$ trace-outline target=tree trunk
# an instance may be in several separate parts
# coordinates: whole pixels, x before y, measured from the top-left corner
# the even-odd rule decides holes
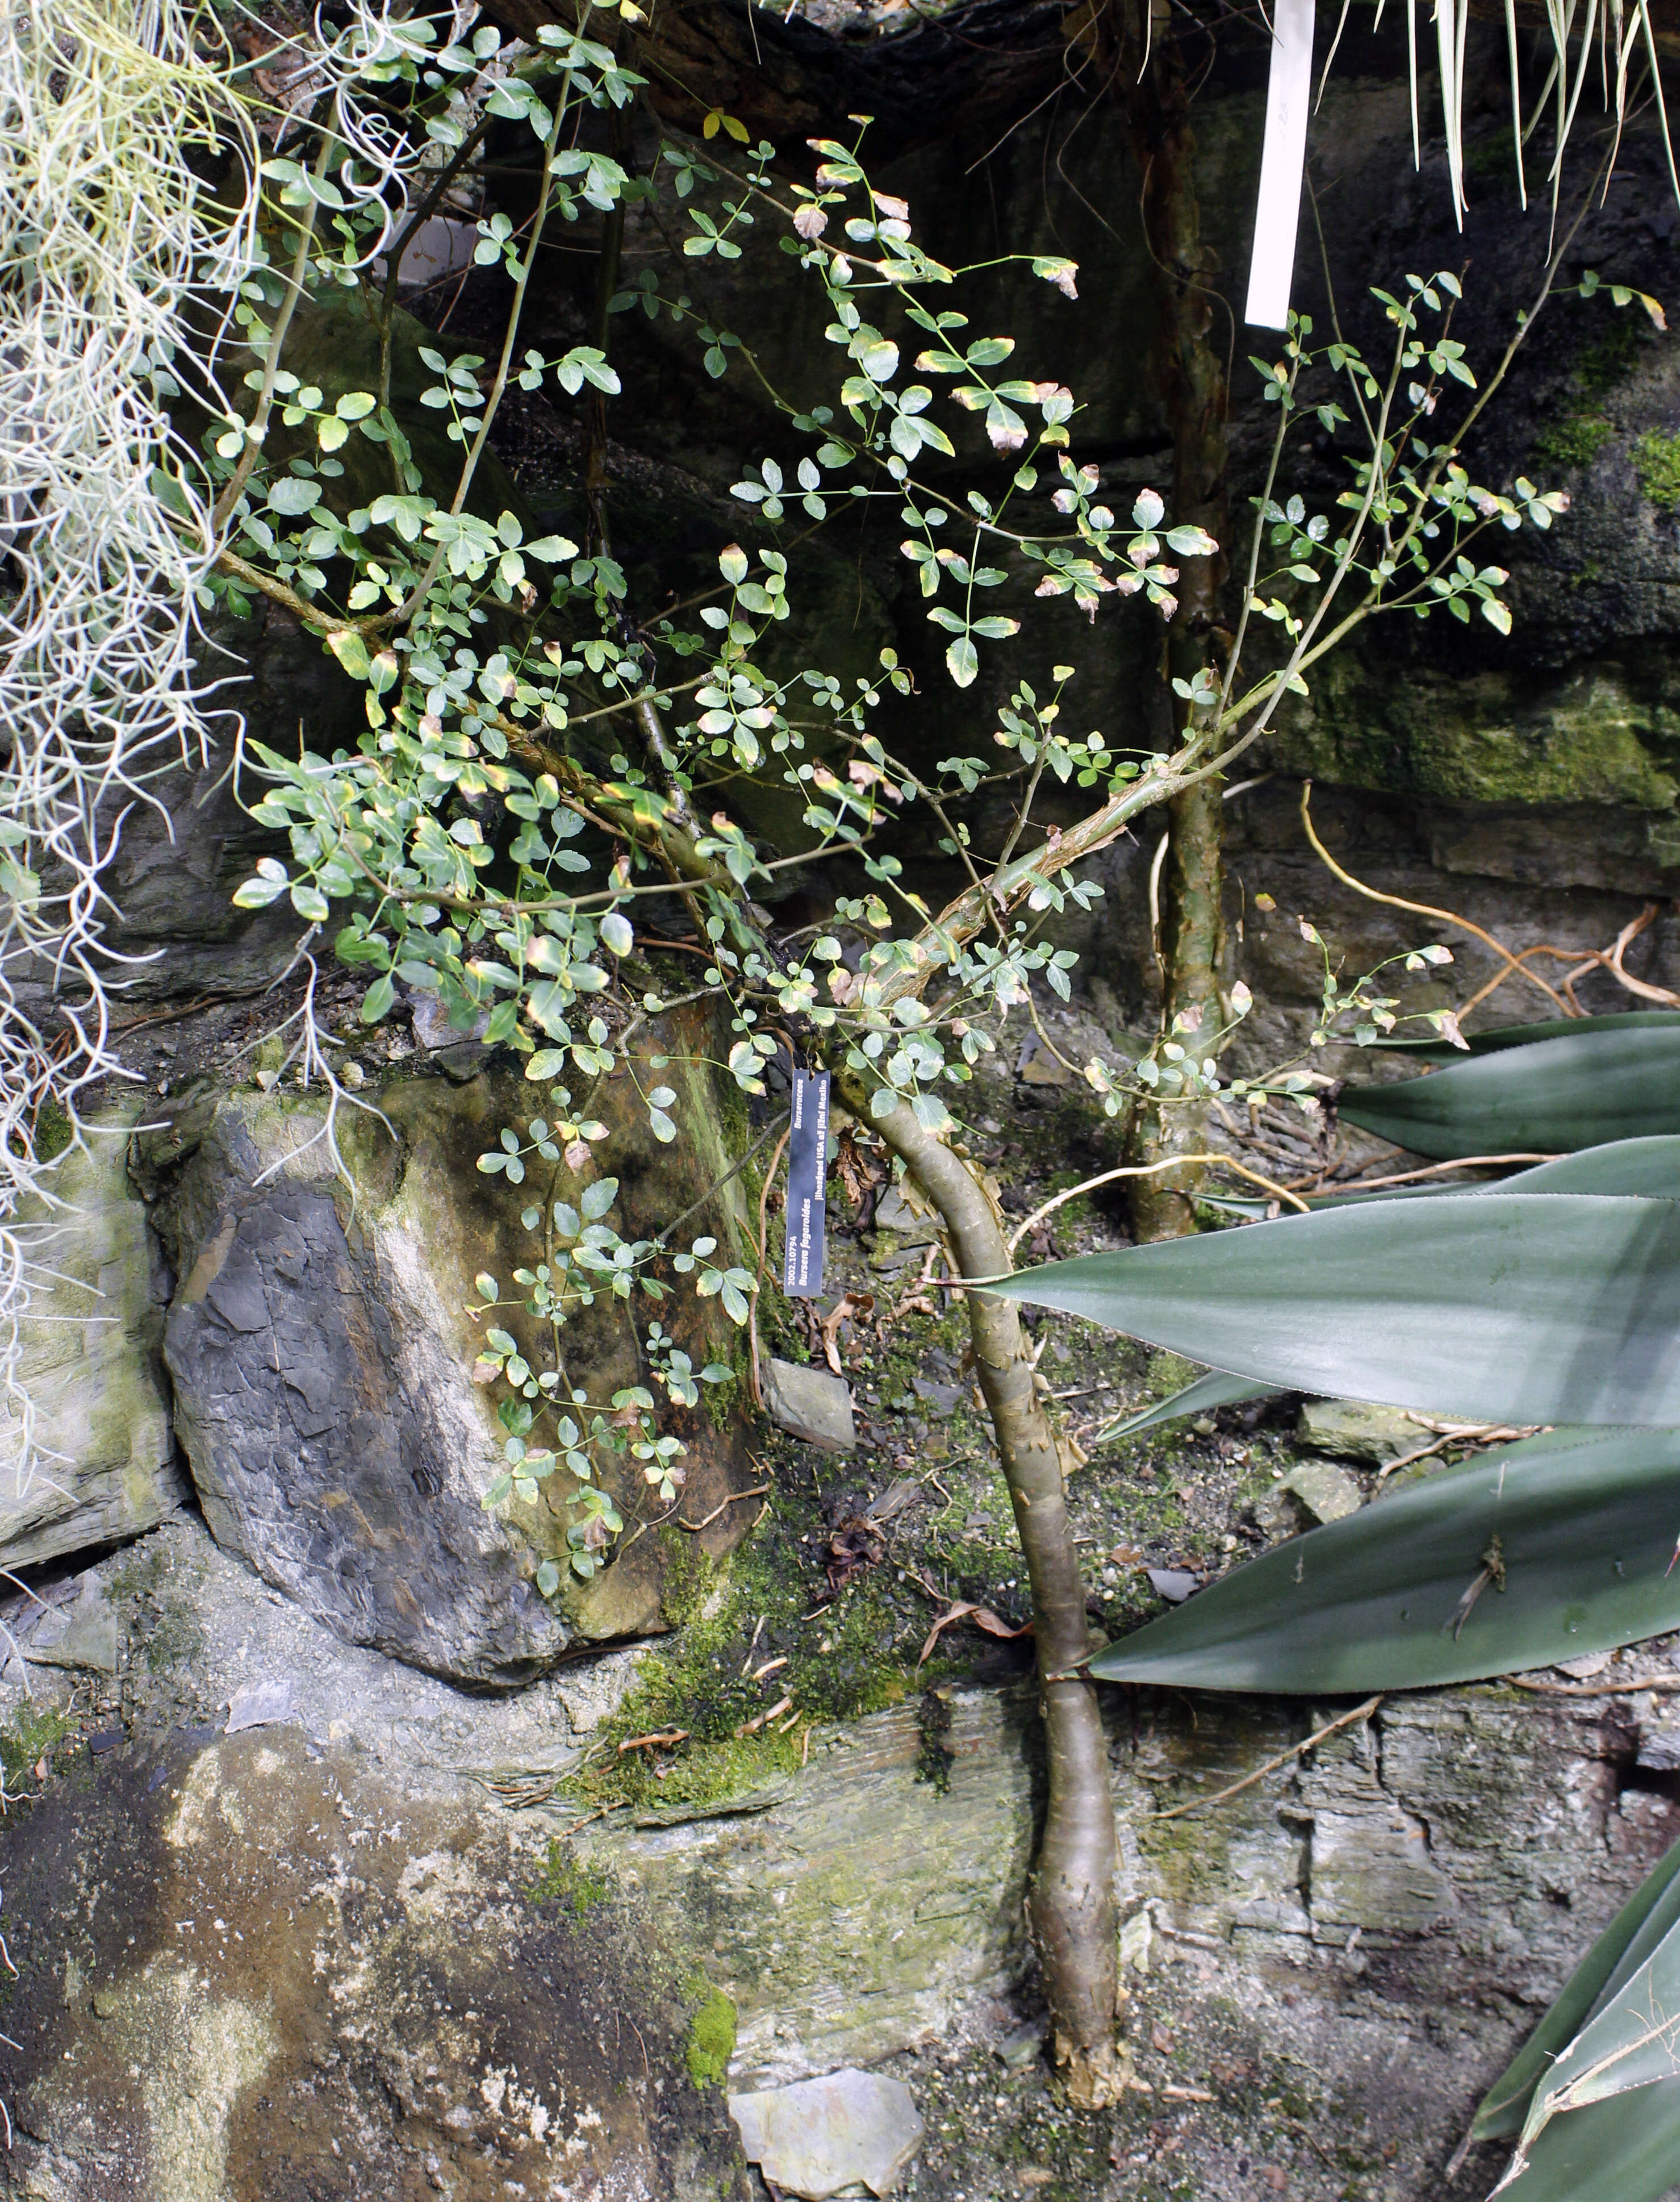
[[[1096,1687],[1073,1671],[1091,1652],[1084,1584],[1069,1523],[1060,1451],[1036,1389],[1033,1366],[1015,1303],[971,1292],[968,1309],[978,1375],[995,1431],[1031,1584],[1049,1773],[1049,1799],[1043,1840],[1030,1884],[1029,1914],[1053,2021],[1055,2056],[1076,2104],[1093,2108],[1116,2099],[1123,2077],[1114,2032],[1118,2000],[1115,1829],[1108,1760]],[[977,1175],[900,1101],[887,1116],[871,1119],[941,1213],[962,1275],[995,1278],[1012,1267],[1002,1222]],[[866,1115],[866,1097],[849,1091],[848,1104]]]
[[[1199,524],[1223,545],[1229,527],[1226,427],[1229,397],[1225,359],[1212,340],[1215,299],[1206,286],[1210,256],[1201,243],[1186,58],[1174,20],[1162,0],[1142,0],[1154,13],[1148,65],[1143,75],[1123,52],[1120,68],[1137,156],[1145,174],[1143,216],[1159,298],[1158,365],[1172,432],[1174,463],[1172,513],[1175,522]],[[1167,811],[1168,845],[1161,883],[1162,1030],[1171,1037],[1181,1016],[1197,1028],[1178,1035],[1190,1054],[1220,1021],[1220,977],[1224,952],[1221,792],[1218,781],[1203,781],[1172,798]],[[1214,656],[1219,592],[1227,570],[1222,557],[1188,562],[1166,652],[1169,674],[1187,682]],[[1140,1104],[1130,1133],[1128,1160],[1147,1163],[1204,1149],[1205,1104],[1168,1098]],[[1134,1234],[1140,1241],[1184,1235],[1195,1228],[1190,1190],[1200,1173],[1189,1168],[1135,1180],[1131,1204]],[[1175,724],[1181,735],[1190,724],[1190,704],[1174,694]]]

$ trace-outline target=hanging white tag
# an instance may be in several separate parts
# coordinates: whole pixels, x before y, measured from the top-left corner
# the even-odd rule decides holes
[[[1287,327],[1304,167],[1306,132],[1312,85],[1315,0],[1272,0],[1273,38],[1270,67],[1262,163],[1245,320],[1249,325],[1280,330]]]

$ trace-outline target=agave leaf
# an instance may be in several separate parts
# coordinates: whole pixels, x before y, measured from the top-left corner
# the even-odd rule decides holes
[[[1495,1195],[1524,1192],[1570,1192],[1659,1197],[1680,1191],[1680,1137],[1627,1140],[1583,1151],[1489,1184],[1471,1186],[1448,1185],[1386,1188],[1362,1196],[1352,1193],[1316,1198],[1313,1209],[1358,1205],[1360,1202],[1433,1196],[1447,1193]],[[1178,1392],[1131,1417],[1107,1433],[1104,1442],[1131,1436],[1192,1414],[1256,1398],[1275,1396],[1276,1387],[1212,1370]]]
[[[1547,1039],[1463,1057],[1428,1076],[1388,1086],[1344,1088],[1336,1104],[1341,1117],[1412,1151],[1436,1159],[1521,1150],[1560,1152],[1632,1137],[1680,1133],[1680,1015],[1665,1014],[1655,1025],[1598,1019]]]
[[[1680,2084],[1659,2082],[1554,2119],[1539,2134],[1524,2170],[1501,2190],[1513,2202],[1657,2202],[1680,2183]]]
[[[1680,1198],[1680,1136],[1655,1135],[1625,1139],[1581,1149],[1477,1189],[1485,1194],[1568,1193],[1638,1196],[1655,1198]]]
[[[1436,1474],[1262,1555],[1092,1658],[1090,1671],[1102,1679],[1300,1694],[1366,1693],[1479,1680],[1645,1639],[1680,1626],[1680,1568],[1669,1574],[1680,1523],[1680,1430],[1554,1430]]]
[[[1637,1028],[1680,1026],[1680,1012],[1669,1010],[1630,1011],[1589,1018],[1543,1020],[1463,1036],[1466,1048],[1459,1048],[1439,1036],[1380,1038],[1369,1045],[1390,1052],[1403,1052],[1428,1062],[1448,1063],[1464,1060],[1466,1051],[1472,1056],[1483,1055],[1558,1037]]]
[[[1361,1194],[1355,1189],[1309,1198],[1312,1210],[1355,1205],[1372,1201],[1439,1197],[1443,1194],[1502,1194],[1535,1192],[1579,1192],[1680,1198],[1680,1136],[1656,1136],[1615,1141],[1580,1150],[1496,1180],[1444,1182],[1378,1188]]]
[[[1680,1425],[1680,1201],[1642,1198],[1486,1191],[1418,1202],[1378,1202],[1041,1266],[984,1289],[1072,1313],[1272,1387],[1405,1406],[1483,1422]]]
[[[1160,1402],[1133,1415],[1105,1434],[1104,1443],[1125,1438],[1187,1416],[1270,1395],[1275,1387],[1213,1369]]]
[[[1588,2021],[1604,2008],[1680,1921],[1680,1843],[1675,1844],[1595,1942],[1510,2067],[1483,2099],[1472,2123],[1471,2138],[1479,2140],[1515,2134],[1523,2127],[1536,2085]]]
[[[1671,1921],[1662,1933],[1654,1913],[1642,1938],[1643,1960],[1630,1964],[1630,1949],[1584,2026],[1536,2081],[1511,2166],[1495,2193],[1510,2190],[1526,2198],[1546,2193],[1549,2183],[1539,2146],[1555,2133],[1554,2149],[1579,2176],[1578,2146],[1572,2145],[1566,2130],[1578,2112],[1615,2102],[1639,2139],[1642,2177],[1607,2186],[1601,2164],[1594,2163],[1589,2185],[1564,2191],[1612,2197],[1614,2202],[1648,2202],[1665,2190],[1680,2160],[1680,1926]],[[1648,2182],[1659,2169],[1665,2176],[1654,2186]]]

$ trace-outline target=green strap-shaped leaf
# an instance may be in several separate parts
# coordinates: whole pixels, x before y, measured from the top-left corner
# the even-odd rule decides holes
[[[1662,1197],[1680,1186],[1680,1137],[1630,1140],[1587,1150],[1515,1175],[1502,1181],[1473,1186],[1451,1185],[1385,1188],[1363,1197],[1352,1193],[1315,1199],[1313,1208],[1358,1205],[1360,1201],[1436,1196],[1445,1193],[1502,1195],[1524,1192],[1569,1192]],[[1277,1387],[1213,1369],[1180,1391],[1133,1416],[1105,1434],[1104,1442],[1122,1440],[1193,1414],[1274,1394]]]
[[[1120,1440],[1195,1413],[1207,1413],[1217,1408],[1268,1396],[1277,1388],[1213,1369],[1166,1398],[1135,1414],[1106,1434],[1104,1443]]]
[[[1630,1948],[1581,2030],[1536,2081],[1511,2166],[1495,2193],[1509,2191],[1530,2202],[1542,2196],[1571,2193],[1612,2202],[1655,2202],[1680,2170],[1680,1926],[1670,1922],[1665,1934],[1656,1931],[1666,1899],[1661,1897],[1638,1938],[1646,1952],[1636,1964]],[[1630,2158],[1612,2186],[1601,2162],[1587,2166],[1580,2162],[1579,2137],[1568,2131],[1579,2117],[1613,2105],[1621,2114],[1604,2132],[1629,2131],[1621,2150]],[[1585,2181],[1571,2190],[1557,2185],[1558,2174],[1566,2167]]]
[[[1578,2110],[1548,2123],[1534,2144],[1526,2169],[1502,2190],[1512,2202],[1658,2202],[1680,2183],[1680,2085],[1670,2081]]]
[[[1596,1941],[1510,2067],[1483,2099],[1472,2123],[1472,2137],[1478,2140],[1514,2135],[1523,2127],[1536,2085],[1590,2017],[1617,1993],[1680,1920],[1680,1842],[1673,1846]]]
[[[1577,1192],[1640,1195],[1654,1198],[1680,1197],[1680,1136],[1654,1136],[1612,1142],[1581,1150],[1490,1182],[1439,1182],[1379,1188],[1362,1194],[1354,1187],[1338,1193],[1311,1197],[1309,1205],[1313,1210],[1375,1201],[1438,1197],[1448,1193],[1495,1195],[1535,1192]]]
[[[1665,1015],[1655,1024],[1596,1019],[1550,1038],[1464,1057],[1425,1077],[1381,1087],[1344,1088],[1336,1104],[1341,1117],[1412,1151],[1436,1159],[1518,1151],[1561,1152],[1630,1137],[1680,1133],[1680,1015]]]
[[[1543,1020],[1463,1036],[1467,1045],[1464,1050],[1437,1036],[1378,1038],[1369,1045],[1386,1051],[1403,1052],[1424,1061],[1448,1063],[1464,1060],[1466,1053],[1480,1056],[1561,1036],[1574,1036],[1620,1030],[1680,1026],[1680,1013],[1668,1010],[1619,1013],[1589,1018]]]
[[[1510,1192],[1344,1208],[1043,1266],[985,1289],[1071,1312],[1267,1386],[1499,1422],[1680,1425],[1680,1204],[1671,1199]]]
[[[1680,1627],[1680,1567],[1669,1573],[1680,1525],[1680,1430],[1556,1430],[1441,1472],[1266,1552],[1094,1657],[1090,1670],[1102,1679],[1278,1693],[1348,1694],[1466,1682],[1636,1641]]]

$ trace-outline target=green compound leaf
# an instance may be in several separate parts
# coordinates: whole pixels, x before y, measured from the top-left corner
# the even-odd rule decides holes
[[[1212,1234],[1049,1264],[984,1288],[1007,1297],[1060,1309],[1270,1387],[1413,1408],[1469,1420],[1523,1424],[1680,1425],[1680,1201],[1574,1192],[1487,1192],[1325,1210]]]
[[[1670,1573],[1680,1521],[1680,1429],[1583,1431],[1554,1430],[1427,1477],[1349,1516],[1274,1548],[1095,1657],[1090,1671],[1102,1679],[1235,1690],[1311,1694],[1360,1693],[1476,1681],[1642,1640],[1680,1627],[1680,1568]]]
[[[1625,1016],[1581,1022],[1536,1041],[1485,1038],[1482,1048],[1426,1076],[1388,1086],[1344,1088],[1336,1105],[1340,1117],[1413,1152],[1439,1159],[1514,1151],[1563,1152],[1633,1137],[1680,1133],[1680,1014],[1630,1013]]]

